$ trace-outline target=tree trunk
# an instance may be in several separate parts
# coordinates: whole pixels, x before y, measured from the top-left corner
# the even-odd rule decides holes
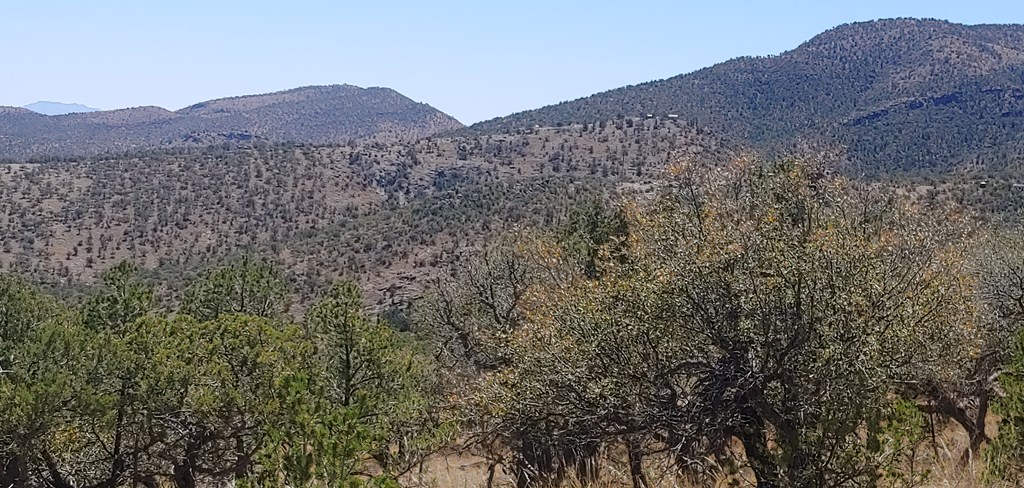
[[[199,461],[199,452],[202,446],[205,436],[197,433],[192,433],[186,445],[184,455],[173,468],[173,481],[176,488],[195,488],[197,483],[196,476],[196,471]]]
[[[944,396],[933,399],[933,402],[927,405],[920,405],[918,409],[927,414],[936,414],[954,421],[964,429],[968,436],[969,444],[967,448],[962,454],[960,460],[961,464],[966,464],[978,454],[982,445],[990,440],[985,431],[985,421],[989,410],[990,396],[986,391],[979,396],[977,411],[972,414],[964,408],[958,405],[948,397]]]
[[[969,445],[967,449],[963,454],[960,461],[962,465],[966,465],[978,455],[983,444],[989,441],[986,431],[986,420],[989,408],[990,397],[988,392],[984,391],[979,397],[977,411],[975,412],[974,427],[969,440]]]
[[[751,408],[745,408],[744,416],[750,419],[746,424],[741,426],[735,433],[743,445],[747,461],[756,478],[758,488],[780,488],[782,477],[780,468],[768,449],[768,442],[765,436],[763,419]]]
[[[245,447],[245,442],[243,436],[238,436],[235,440],[235,452],[236,458],[234,470],[234,477],[237,482],[248,478],[251,473],[251,457]]]
[[[52,455],[48,451],[44,451],[42,455],[49,477],[46,481],[48,485],[54,488],[75,488],[65,480],[65,479]]]
[[[176,488],[196,488],[196,480],[193,468],[189,462],[185,461],[175,465],[173,469],[173,483]]]
[[[627,442],[628,460],[633,488],[647,488],[651,487],[644,472],[642,463],[643,459],[639,444],[634,438],[630,438]]]
[[[496,469],[498,462],[493,460],[488,466],[488,474],[486,484],[486,488],[493,488],[493,484],[495,476]]]
[[[596,445],[590,445],[585,448],[580,450],[575,460],[575,469],[578,480],[583,487],[590,486],[597,482],[600,468],[598,460],[599,447]]]
[[[538,459],[534,442],[527,437],[523,439],[520,448],[520,456],[515,462],[515,469],[516,488],[528,488],[535,483],[534,475],[540,471],[537,467]]]
[[[25,485],[28,476],[27,471],[27,463],[25,457],[21,455],[13,455],[5,464],[3,474],[0,478],[0,488],[19,488]]]

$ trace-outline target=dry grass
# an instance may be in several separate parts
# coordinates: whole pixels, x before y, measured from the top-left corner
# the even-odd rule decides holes
[[[984,478],[984,465],[980,458],[964,463],[961,457],[968,444],[967,436],[957,425],[949,423],[936,432],[934,440],[928,439],[916,448],[906,468],[907,475],[917,475],[921,481],[911,485],[892,485],[920,488],[1001,488],[1015,486],[1009,483],[985,483]],[[488,462],[485,458],[470,454],[449,453],[431,458],[423,466],[421,471],[402,480],[404,485],[437,488],[471,488],[487,486]],[[665,457],[653,456],[646,459],[645,471],[653,488],[695,488],[756,487],[756,481],[751,471],[745,468],[709,479],[697,480],[680,474]],[[604,454],[599,482],[587,488],[631,488],[632,484],[623,454],[612,449]],[[515,487],[514,479],[498,467],[495,473],[493,487]],[[571,477],[561,483],[560,488],[583,488],[583,484]],[[990,433],[994,433],[996,420],[990,418],[989,425]],[[742,457],[742,448],[737,445],[737,457]]]

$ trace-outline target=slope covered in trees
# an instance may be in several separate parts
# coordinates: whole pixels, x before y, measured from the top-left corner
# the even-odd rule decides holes
[[[180,279],[190,271],[242,251],[273,255],[303,280],[307,297],[318,285],[339,277],[360,278],[372,300],[403,301],[415,295],[441,264],[508,228],[558,226],[579,203],[649,194],[665,184],[666,168],[687,160],[714,168],[741,154],[737,145],[711,132],[667,118],[629,119],[566,126],[524,129],[510,134],[429,138],[410,143],[372,139],[341,146],[316,146],[263,143],[152,151],[58,163],[0,166],[0,267],[56,284],[89,283],[112,264],[127,258]],[[958,173],[885,180],[886,185],[898,188],[927,205],[961,203],[985,219],[1010,219],[1024,207],[1024,193],[1017,165],[980,165]]]
[[[1024,27],[1013,25],[961,25],[935,20],[895,19],[844,25],[821,34],[794,49],[777,56],[735,59],[690,74],[617,89],[576,100],[475,124],[468,130],[480,133],[499,133],[518,128],[594,121],[617,116],[674,115],[759,148],[789,147],[796,142],[846,146],[858,170],[882,171],[947,169],[977,159],[1020,158],[1016,144],[1024,132]]]
[[[93,280],[102,269],[131,257],[147,267],[188,268],[246,249],[276,255],[312,283],[342,276],[364,278],[376,299],[380,289],[418,287],[436,265],[460,249],[472,247],[499,230],[527,223],[538,226],[557,223],[576,202],[618,192],[637,192],[652,188],[667,165],[679,159],[726,160],[734,149],[712,133],[669,121],[611,120],[585,126],[533,129],[515,134],[469,138],[431,138],[412,143],[369,140],[342,146],[256,145],[140,152],[129,155],[63,163],[0,166],[0,267],[52,281],[68,283]]]
[[[16,276],[0,273],[0,464],[0,483],[12,487],[171,486],[185,488],[230,483],[246,486],[463,486],[469,483],[432,474],[469,452],[482,461],[478,486],[747,486],[770,487],[938,486],[973,482],[1012,487],[1022,479],[1021,387],[1024,248],[1019,230],[978,227],[956,206],[924,206],[892,189],[839,179],[811,160],[742,160],[725,167],[673,164],[667,184],[653,195],[615,206],[599,201],[577,206],[555,229],[508,232],[449,268],[401,323],[365,311],[357,284],[342,282],[322,287],[302,314],[286,310],[292,290],[284,271],[267,260],[247,255],[206,269],[178,287],[179,300],[166,300],[167,283],[152,283],[128,261],[114,266],[78,301],[57,300]],[[941,462],[963,458],[962,474],[936,471]],[[990,408],[999,413],[997,430],[986,425]],[[956,447],[942,431],[967,440]]]
[[[320,144],[341,144],[350,139],[378,135],[386,135],[407,140],[461,127],[459,121],[425,104],[415,102],[389,88],[363,88],[347,85],[305,87],[281,92],[208,101],[173,112],[157,107],[142,107],[119,110],[51,116],[42,115],[24,109],[0,108],[0,160],[18,160],[79,157],[100,154],[116,154],[143,149],[170,146],[204,146],[212,144],[255,140]]]

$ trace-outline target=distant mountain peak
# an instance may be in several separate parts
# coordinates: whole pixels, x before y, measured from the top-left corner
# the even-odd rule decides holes
[[[64,115],[74,113],[87,113],[100,111],[100,109],[92,108],[81,104],[73,103],[67,103],[47,101],[39,101],[22,107],[24,108],[43,115]]]
[[[0,108],[0,160],[27,160],[35,158],[81,157],[158,147],[206,145],[253,140],[324,145],[346,143],[353,139],[375,136],[406,140],[463,128],[457,120],[428,105],[414,101],[393,90],[385,88],[362,88],[350,85],[304,87],[266,94],[241,96],[207,101],[174,111],[158,107],[138,107],[106,111],[94,111],[88,107],[40,101],[25,108]]]

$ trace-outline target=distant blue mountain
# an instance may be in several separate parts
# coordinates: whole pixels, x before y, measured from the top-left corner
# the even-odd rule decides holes
[[[89,107],[79,104],[67,104],[58,102],[40,101],[22,107],[24,108],[43,115],[63,115],[73,113],[82,113],[95,112],[101,110]]]

